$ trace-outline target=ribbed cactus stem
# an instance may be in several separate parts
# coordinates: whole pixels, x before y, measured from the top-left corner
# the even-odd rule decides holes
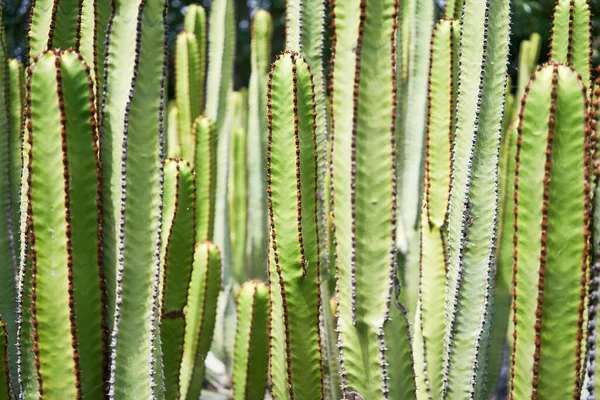
[[[82,396],[101,399],[104,395],[104,362],[105,342],[103,276],[101,271],[100,186],[89,182],[99,182],[100,172],[99,166],[93,88],[88,69],[75,52],[57,53],[50,52],[42,55],[32,67],[29,78],[27,107],[29,152],[28,161],[28,227],[31,245],[33,336],[40,396],[49,398]]]
[[[167,118],[167,126],[166,151],[167,157],[172,158],[176,158],[180,156],[181,150],[178,129],[178,111],[176,101],[173,100],[168,103]]]
[[[166,399],[177,399],[179,395],[180,366],[183,355],[185,325],[184,308],[187,302],[188,290],[191,277],[194,246],[195,177],[189,163],[182,160],[167,159],[164,168],[164,186],[163,203],[164,227],[162,231],[161,272],[161,295],[160,306],[162,351],[164,356],[165,392]]]
[[[103,223],[104,232],[103,243],[109,303],[109,327],[111,331],[109,393],[108,398],[154,398],[155,364],[160,363],[157,342],[159,336],[157,329],[162,211],[161,205],[163,142],[165,111],[166,53],[167,37],[166,22],[167,2],[163,0],[146,0],[132,1],[117,0],[109,23],[106,78],[102,107],[101,154],[104,174]]]
[[[247,150],[247,136],[245,128],[237,128],[232,133],[233,138],[232,155],[232,162],[231,209],[232,240],[233,256],[233,275],[236,282],[240,283],[245,281],[249,277],[250,273],[247,262],[248,201]]]
[[[266,275],[268,229],[267,224],[266,177],[267,118],[266,98],[267,82],[267,75],[271,57],[272,21],[271,16],[267,11],[257,10],[253,17],[252,24],[251,53],[251,72],[248,95],[249,100],[247,150],[248,164],[248,233],[249,267],[258,277]]]
[[[324,398],[322,351],[320,332],[320,315],[321,309],[319,243],[317,223],[317,169],[314,90],[312,77],[309,66],[297,53],[285,52],[274,64],[270,75],[268,98],[269,133],[267,160],[268,203],[271,236],[269,250],[270,254],[269,273],[271,296],[270,350],[271,354],[271,375],[273,395],[281,399]]]
[[[182,158],[190,162],[194,162],[194,138],[192,130],[192,125],[201,112],[199,93],[201,92],[200,65],[200,58],[198,46],[198,42],[194,34],[183,31],[178,34],[176,41],[176,101],[178,113],[178,122],[177,127]]]
[[[583,320],[585,301],[590,230],[590,136],[585,85],[577,74],[567,67],[557,64],[550,64],[541,68],[534,74],[523,99],[518,130],[514,203],[515,227],[514,231],[513,318],[513,344],[511,366],[510,399],[529,398],[579,398],[581,381]]]
[[[248,281],[242,285],[237,298],[237,322],[235,344],[233,380],[233,400],[260,399],[264,397],[267,383],[268,355],[269,290],[267,285],[259,281]]]
[[[194,162],[196,173],[196,243],[200,243],[211,239],[213,235],[213,228],[215,208],[216,167],[217,145],[218,141],[215,123],[206,117],[200,116],[196,120],[192,129],[195,140],[195,158]]]
[[[365,399],[377,398],[410,398],[414,398],[414,387],[410,339],[407,324],[405,307],[397,301],[395,261],[396,211],[396,170],[394,125],[396,114],[395,47],[398,1],[387,0],[382,2],[356,1],[338,1],[333,5],[335,30],[332,87],[332,204],[335,232],[337,283],[336,287],[338,332],[343,396],[358,395]]]
[[[184,19],[184,28],[188,33],[193,34],[196,41],[196,46],[198,53],[198,79],[197,86],[191,88],[192,92],[190,93],[193,101],[196,102],[201,114],[205,106],[206,67],[207,59],[206,55],[207,47],[207,24],[205,10],[201,5],[191,4],[186,9],[186,13]],[[194,117],[192,121],[196,118]]]
[[[556,6],[554,12],[549,56],[554,61],[561,62],[573,66],[578,73],[580,74],[585,85],[589,90],[591,83],[592,52],[591,39],[591,17],[590,8],[588,0],[557,0]]]
[[[419,323],[415,328],[415,351],[423,354],[423,365],[414,365],[419,377],[422,373],[425,379],[421,382],[417,381],[420,393],[428,393],[431,398],[441,398],[444,317],[444,304],[437,299],[437,295],[446,291],[446,242],[444,228],[446,223],[450,184],[451,162],[451,140],[453,128],[454,92],[453,80],[455,73],[454,64],[454,44],[458,32],[452,20],[442,20],[435,27],[432,39],[428,97],[425,151],[424,195],[421,214],[420,239],[420,278],[418,306]]]
[[[80,50],[82,27],[83,0],[36,0],[33,3],[30,13],[30,21],[28,33],[28,39],[29,55],[31,60],[47,50],[58,48],[66,49],[71,48]]]
[[[216,155],[215,207],[212,239],[222,252],[226,284],[231,279],[231,248],[228,215],[228,179],[229,171],[230,139],[228,122],[228,109],[232,87],[235,49],[235,25],[234,4],[233,0],[214,0],[211,5],[209,31],[208,38],[209,43],[205,109],[203,114],[214,121],[219,138]]]
[[[8,61],[8,45],[3,27],[0,27],[0,172],[1,180],[0,195],[0,257],[3,261],[0,270],[0,314],[5,322],[5,327],[9,334],[8,349],[8,359],[13,379],[12,388],[18,395],[17,354],[16,342],[17,332],[15,309],[16,286],[19,266],[19,225],[19,206],[21,161],[20,152],[21,142],[20,133],[22,126],[21,116],[23,100],[22,91],[22,67],[14,60]],[[4,15],[0,6],[0,18]]]
[[[501,122],[503,117],[509,40],[509,0],[465,2],[461,24],[459,83],[457,105],[456,128],[453,147],[451,190],[448,221],[448,279],[446,295],[446,322],[444,338],[443,398],[452,399],[481,398],[485,390],[487,359],[493,304],[493,293],[495,273],[495,252],[498,216],[498,163],[500,142]]]
[[[215,324],[218,296],[222,287],[223,277],[222,260],[219,250],[213,243],[205,242],[196,245],[194,252],[194,258],[191,278],[187,294],[188,298],[185,310],[185,334],[183,356],[180,372],[180,393],[182,399],[194,400],[199,398],[202,387],[204,375],[204,362],[212,341]]]

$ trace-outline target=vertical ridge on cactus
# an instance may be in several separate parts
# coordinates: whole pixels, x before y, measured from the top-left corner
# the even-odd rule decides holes
[[[105,261],[109,294],[109,326],[111,330],[111,345],[109,398],[132,397],[153,398],[155,353],[153,344],[157,338],[155,318],[157,311],[161,223],[162,159],[164,108],[164,90],[166,71],[166,2],[162,0],[142,0],[134,4],[117,2],[110,21],[101,147],[106,197],[103,201]],[[126,52],[122,45],[123,35],[136,38]],[[156,43],[161,43],[161,51],[156,51]]]
[[[269,290],[267,285],[259,281],[249,281],[244,283],[240,289],[237,299],[237,321],[235,345],[233,384],[233,400],[257,399],[263,398],[266,390],[268,362],[268,336]]]
[[[165,389],[165,398],[170,399],[178,399],[180,374],[179,368],[183,355],[183,348],[185,327],[184,308],[187,302],[188,289],[191,278],[194,243],[195,178],[190,164],[182,160],[167,159],[164,168],[165,178],[163,200],[164,229],[162,230],[161,273],[161,340],[164,357]]]
[[[423,365],[415,364],[418,377],[422,373],[424,377],[419,393],[426,393],[433,398],[441,398],[441,384],[442,372],[444,319],[439,317],[444,314],[444,304],[436,297],[441,293],[445,293],[446,285],[446,240],[444,232],[446,222],[450,187],[451,159],[451,141],[453,126],[454,87],[453,83],[455,62],[454,45],[458,33],[452,20],[442,20],[436,26],[432,35],[425,148],[424,194],[421,213],[420,240],[420,285],[417,312],[418,318],[415,328],[415,351],[423,354]]]
[[[100,261],[99,188],[86,183],[98,180],[97,141],[93,90],[87,69],[75,53],[49,53],[40,56],[31,70],[28,86],[29,95],[27,103],[29,152],[28,226],[31,233],[32,259],[32,298],[35,354],[40,395],[52,398],[60,396],[103,398],[103,326]]]
[[[243,282],[248,278],[249,272],[247,262],[248,200],[247,189],[248,191],[247,160],[247,134],[244,128],[239,127],[232,131],[232,169],[231,202],[230,211],[232,215],[230,219],[232,226],[232,244],[233,254],[232,261],[233,277],[236,282]]]
[[[181,399],[194,400],[199,398],[204,376],[204,361],[209,350],[213,335],[215,324],[217,305],[217,301],[223,282],[222,258],[218,249],[212,242],[204,242],[195,246],[191,280],[188,290],[188,299],[185,311],[185,317],[186,323],[183,356],[180,372],[180,389]]]
[[[269,130],[267,160],[267,170],[269,221],[271,235],[269,250],[270,254],[269,273],[271,299],[281,299],[281,309],[277,310],[277,303],[272,303],[270,340],[272,370],[284,368],[287,376],[287,385],[278,377],[272,375],[274,396],[289,399],[313,397],[320,398],[324,397],[322,349],[320,326],[320,268],[317,211],[317,170],[314,86],[309,66],[297,53],[286,52],[274,63],[269,79],[268,104]],[[281,316],[283,320],[283,331],[274,330],[281,322],[275,320]],[[283,346],[274,342],[284,341]]]
[[[589,158],[590,142],[585,87],[578,75],[569,68],[558,64],[551,64],[541,68],[534,74],[522,103],[517,146],[514,211],[515,215],[513,292],[514,336],[511,366],[510,399],[526,396],[534,398],[563,397],[579,398],[584,299],[588,256],[590,183]],[[558,290],[562,293],[559,299],[547,294]],[[549,321],[560,321],[560,327]],[[538,293],[527,297],[525,293]]]
[[[266,99],[267,74],[271,56],[271,43],[273,32],[271,15],[266,11],[258,9],[253,16],[251,34],[251,72],[248,95],[249,99],[247,151],[248,163],[248,220],[249,230],[248,234],[249,266],[254,276],[261,277],[266,275],[268,231],[267,224],[266,179],[267,116]]]
[[[9,362],[8,353],[8,348],[9,344],[8,333],[6,328],[6,324],[0,317],[0,348],[2,349],[0,353],[1,360],[0,361],[0,399],[6,400],[10,400],[14,397],[11,390],[11,383]]]
[[[501,125],[503,116],[507,71],[510,13],[510,1],[465,2],[461,23],[460,63],[456,126],[452,156],[452,169],[451,190],[448,221],[448,283],[446,295],[446,327],[444,335],[443,397],[452,399],[479,398],[484,394],[487,365],[487,353],[492,315],[495,272],[495,255],[498,215],[498,165]]]
[[[552,31],[549,56],[552,60],[573,66],[578,73],[582,76],[582,80],[588,88],[591,83],[591,58],[592,54],[591,37],[591,21],[590,8],[588,0],[558,0],[554,11],[553,18]]]

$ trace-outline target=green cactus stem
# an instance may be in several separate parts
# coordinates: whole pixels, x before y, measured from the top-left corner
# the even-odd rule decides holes
[[[230,220],[232,225],[233,271],[233,276],[236,282],[240,283],[245,281],[250,273],[247,263],[247,240],[248,221],[247,217],[248,211],[248,197],[247,160],[247,135],[245,129],[239,128],[232,132],[233,137],[232,156],[232,187],[230,188],[232,200],[230,210],[232,216]]]
[[[438,295],[446,291],[446,242],[444,228],[446,223],[450,184],[451,162],[451,140],[453,128],[454,90],[453,80],[455,63],[454,44],[458,33],[454,22],[450,20],[442,20],[436,25],[432,38],[426,131],[425,156],[424,190],[420,232],[420,278],[418,306],[418,324],[415,328],[415,351],[422,355],[423,364],[416,363],[415,370],[424,377],[423,381],[417,381],[419,393],[426,397],[440,399],[442,394],[442,371],[444,318],[439,317],[444,314],[444,303],[439,301]]]
[[[259,281],[248,281],[242,285],[237,298],[237,324],[235,342],[233,382],[233,400],[260,399],[264,397],[267,383],[268,351],[268,326],[269,304],[269,290],[267,285]]]
[[[162,277],[161,292],[161,338],[163,357],[163,366],[165,377],[165,399],[177,399],[179,394],[180,365],[183,355],[185,325],[184,308],[187,302],[188,290],[192,272],[192,264],[194,248],[194,242],[195,178],[190,164],[182,160],[167,159],[164,168],[163,220],[165,225],[162,230],[161,273]]]
[[[581,76],[583,81],[588,89],[591,84],[591,69],[592,65],[591,58],[592,54],[591,37],[591,21],[590,8],[588,0],[557,0],[556,6],[554,12],[550,48],[550,58],[555,61],[572,65]]]
[[[317,220],[317,172],[314,89],[309,65],[296,53],[285,52],[274,64],[270,74],[268,99],[269,131],[267,161],[268,200],[271,238],[269,249],[270,254],[269,273],[271,296],[270,350],[271,354],[271,375],[273,395],[283,399],[308,398],[324,398],[322,351],[320,332],[320,268]]]
[[[56,53],[49,52],[43,54],[35,63],[29,74],[27,107],[29,152],[28,161],[28,227],[31,245],[33,336],[40,397],[45,398],[73,397],[104,398],[103,356],[106,340],[103,311],[103,277],[101,267],[101,237],[99,200],[101,186],[88,183],[99,181],[100,174],[97,144],[93,86],[88,69],[75,52]]]
[[[196,171],[196,242],[199,243],[210,240],[213,234],[213,228],[215,208],[216,167],[217,137],[216,127],[214,122],[206,117],[200,116],[196,120],[192,129],[195,140],[195,159],[194,163]]]
[[[452,156],[452,173],[448,223],[448,279],[446,295],[446,322],[444,338],[443,398],[452,399],[479,398],[483,396],[485,386],[495,272],[495,248],[498,217],[498,163],[507,69],[509,33],[509,0],[493,1],[488,0],[479,2],[465,2],[461,24],[459,81],[456,124]]]
[[[191,89],[196,89],[191,94],[191,101],[196,102],[201,113],[204,110],[205,104],[206,69],[206,60],[207,62],[206,52],[207,48],[206,43],[206,31],[207,27],[206,16],[204,8],[195,4],[190,4],[186,9],[184,20],[184,30],[194,35],[197,44],[196,46],[198,53],[198,66],[197,87]],[[194,117],[192,121],[196,118]]]
[[[262,277],[266,275],[268,230],[267,223],[266,178],[267,119],[266,95],[268,70],[271,57],[271,43],[273,31],[271,16],[267,11],[257,10],[253,17],[251,45],[252,51],[251,72],[248,95],[249,99],[247,151],[248,163],[248,230],[249,267],[253,276]]]
[[[18,394],[17,349],[16,345],[17,331],[15,308],[16,287],[19,265],[19,259],[20,219],[19,210],[21,161],[20,150],[21,146],[22,110],[23,102],[22,67],[16,60],[8,60],[8,45],[3,27],[0,27],[0,141],[0,164],[2,180],[0,186],[0,257],[3,261],[0,270],[0,314],[5,321],[5,328],[8,333],[8,363],[10,367],[12,379],[11,384],[12,391]],[[0,6],[0,19],[2,16],[2,10]]]
[[[190,162],[194,161],[194,138],[192,130],[193,123],[200,114],[202,110],[200,106],[200,99],[198,94],[202,91],[201,87],[200,70],[200,56],[198,48],[198,42],[194,34],[183,31],[178,34],[176,41],[176,101],[178,113],[178,122],[177,127],[182,158]]]
[[[173,99],[168,105],[167,118],[167,140],[166,144],[167,148],[167,157],[172,158],[176,158],[180,156],[181,152],[181,148],[179,139],[178,128],[178,111],[176,103]]]
[[[414,388],[410,338],[405,306],[399,302],[397,279],[395,268],[396,206],[396,172],[394,122],[396,117],[395,52],[397,1],[388,0],[380,2],[354,1],[338,1],[333,5],[335,30],[332,81],[332,209],[334,225],[337,279],[337,315],[342,395],[346,397],[353,395],[365,398],[388,398],[392,393],[395,398],[414,398]]]
[[[180,372],[180,393],[182,399],[193,400],[198,399],[201,391],[204,375],[204,361],[209,350],[213,335],[215,324],[218,297],[222,286],[222,260],[219,250],[213,243],[205,242],[196,245],[194,255],[191,280],[188,291],[188,299],[185,311],[185,334],[183,356]]]
[[[587,274],[590,207],[590,141],[585,84],[570,68],[557,64],[551,64],[541,68],[534,74],[523,99],[518,130],[516,165],[514,213],[515,217],[514,246],[513,302],[514,324],[510,390],[510,398],[579,398],[581,380],[583,317]],[[561,296],[548,295],[559,291]],[[538,296],[525,295],[533,293]]]
[[[233,0],[214,0],[211,5],[208,41],[209,41],[208,64],[206,91],[206,102],[204,115],[214,121],[219,139],[217,144],[216,161],[215,207],[212,239],[222,252],[225,283],[229,283],[231,276],[231,248],[228,215],[228,186],[230,143],[229,126],[227,126],[228,116],[228,109],[232,88],[235,48],[235,20]]]
[[[167,2],[163,0],[148,0],[132,1],[116,0],[109,24],[106,77],[102,110],[101,141],[101,157],[103,165],[103,228],[104,266],[107,276],[109,327],[111,331],[109,393],[109,398],[153,398],[153,387],[156,382],[154,365],[161,355],[156,353],[158,304],[158,294],[160,255],[162,168],[165,107],[166,48],[167,40],[166,22]]]

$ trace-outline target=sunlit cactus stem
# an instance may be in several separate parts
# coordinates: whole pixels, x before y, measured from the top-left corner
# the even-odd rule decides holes
[[[270,321],[270,367],[273,395],[280,399],[311,398],[324,399],[322,348],[320,332],[320,316],[321,308],[319,244],[317,221],[317,167],[314,89],[311,72],[307,64],[297,53],[286,52],[274,63],[269,79],[268,104],[269,130],[267,160],[267,172],[270,237],[269,254],[269,275],[271,304]]]
[[[237,323],[235,345],[233,381],[233,400],[259,399],[264,397],[267,384],[268,354],[268,338],[269,292],[267,285],[259,281],[248,281],[242,285],[237,298]]]
[[[514,213],[515,217],[513,283],[513,341],[510,384],[510,399],[579,398],[583,357],[582,344],[590,233],[590,136],[585,85],[571,68],[553,63],[540,68],[533,76],[522,102],[518,131],[515,178]]]
[[[28,145],[28,227],[31,247],[33,335],[39,393],[42,398],[75,397],[82,396],[99,399],[104,397],[106,334],[104,323],[104,279],[100,265],[101,259],[100,198],[99,167],[93,86],[88,69],[75,52],[47,52],[36,61],[29,74],[27,110]]]
[[[165,177],[163,199],[164,211],[164,228],[162,232],[160,313],[161,323],[160,327],[165,381],[165,398],[170,399],[177,399],[179,395],[180,371],[180,365],[182,360],[185,328],[184,308],[187,302],[188,289],[191,278],[194,243],[195,178],[189,163],[182,160],[166,159],[164,170]]]

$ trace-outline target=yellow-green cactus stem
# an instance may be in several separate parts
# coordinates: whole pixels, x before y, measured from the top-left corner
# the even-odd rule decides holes
[[[583,320],[587,279],[590,212],[590,137],[585,84],[571,68],[558,64],[549,64],[539,69],[532,78],[522,102],[518,131],[516,165],[514,185],[515,195],[514,204],[513,329],[513,341],[510,384],[510,399],[579,398],[581,385]]]
[[[313,80],[308,64],[296,53],[286,52],[273,64],[268,87],[268,107],[269,129],[267,159],[268,204],[271,236],[269,250],[269,273],[271,304],[270,327],[271,378],[273,395],[278,399],[313,398],[324,399],[322,348],[320,333],[320,320],[321,308],[319,242],[317,220],[317,147],[315,125],[316,116]]]
[[[160,328],[163,359],[163,367],[165,378],[165,399],[177,399],[179,395],[180,366],[183,355],[185,325],[184,308],[187,302],[188,290],[191,277],[194,246],[195,177],[190,164],[184,160],[174,159],[167,159],[164,167],[163,218],[161,262],[161,295],[160,312],[161,324]]]
[[[196,173],[196,243],[200,243],[211,239],[213,235],[213,228],[215,208],[216,167],[217,143],[218,141],[215,123],[206,117],[200,116],[196,120],[192,129],[194,133],[195,141],[195,160],[194,162]]]
[[[33,334],[36,370],[41,398],[80,397],[102,399],[105,392],[104,359],[106,339],[104,321],[104,279],[101,267],[100,184],[89,184],[100,180],[93,86],[87,67],[75,52],[48,52],[40,56],[29,73],[27,106],[28,150],[28,230],[30,235],[32,279],[31,283]]]
[[[269,288],[265,283],[258,281],[248,281],[241,286],[237,299],[237,323],[235,341],[233,381],[233,400],[262,399],[265,395],[267,383],[268,353]]]
[[[211,345],[215,324],[218,297],[222,286],[223,278],[222,259],[218,248],[212,242],[204,242],[195,246],[192,274],[187,295],[188,299],[185,311],[185,333],[183,355],[180,372],[180,393],[182,399],[195,400],[199,398],[202,387],[204,375],[204,361]]]
[[[190,4],[186,9],[184,20],[184,30],[189,33],[194,35],[196,42],[196,46],[198,53],[198,68],[197,87],[191,88],[194,90],[190,94],[195,103],[196,101],[201,113],[205,108],[206,70],[207,57],[206,55],[207,49],[207,40],[206,36],[207,24],[205,11],[202,6],[195,4]]]

